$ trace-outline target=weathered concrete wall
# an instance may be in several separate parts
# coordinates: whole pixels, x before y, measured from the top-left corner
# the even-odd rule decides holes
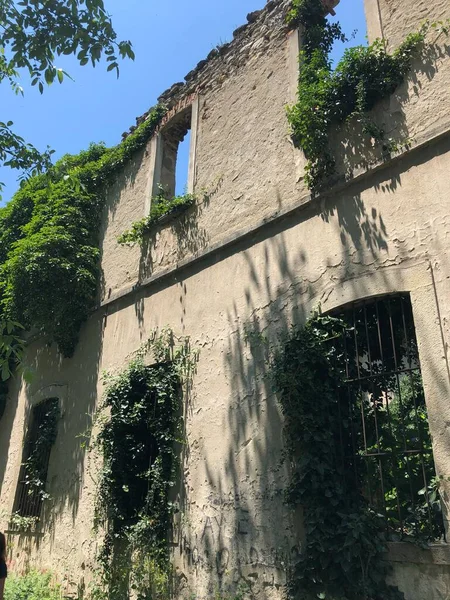
[[[450,48],[450,38],[431,29],[426,37],[426,51],[423,57],[414,61],[411,71],[404,84],[399,87],[391,97],[381,102],[371,113],[374,122],[385,130],[385,142],[400,149],[406,145],[412,147],[446,131],[450,128],[450,117],[448,109],[448,99],[444,91],[450,89],[450,61],[448,60]],[[433,0],[429,2],[407,2],[400,0],[365,0],[365,8],[368,26],[369,41],[373,42],[376,38],[383,38],[388,50],[392,52],[412,33],[418,32],[427,19],[432,23],[450,18],[450,8],[446,0]],[[338,173],[348,179],[387,158],[382,144],[375,144],[361,133],[361,128],[354,120],[344,126],[340,127],[333,137],[333,150],[337,160]]]
[[[249,225],[291,202],[305,191],[297,168],[292,168],[300,153],[291,142],[285,108],[292,100],[297,76],[297,55],[292,51],[289,32],[284,24],[287,2],[281,2],[276,10],[265,10],[247,30],[237,35],[226,54],[214,56],[197,76],[171,97],[170,106],[195,92],[199,97],[199,115],[194,183],[199,199],[196,206],[185,216],[158,230],[151,240],[144,256],[137,250],[118,246],[116,237],[140,216],[144,216],[145,193],[150,194],[150,144],[136,177],[126,173],[127,185],[122,180],[113,192],[108,209],[108,224],[103,245],[104,258],[103,263],[105,298],[129,285],[131,280],[143,279],[221,240],[232,232]]]
[[[15,383],[0,430],[0,511],[12,508],[19,467],[24,426],[32,404],[59,389],[63,412],[60,431],[50,459],[49,490],[52,499],[43,518],[43,536],[17,540],[13,557],[17,567],[28,560],[65,576],[67,593],[74,593],[85,572],[87,579],[98,542],[91,532],[97,470],[78,437],[87,429],[102,392],[101,371],[121,368],[129,355],[156,329],[169,325],[177,335],[188,335],[200,355],[187,414],[187,461],[184,466],[183,518],[177,531],[174,557],[186,599],[193,590],[198,598],[211,596],[218,587],[247,581],[259,599],[281,598],[287,560],[299,547],[300,529],[281,501],[286,475],[280,464],[282,445],[282,419],[267,378],[267,348],[261,337],[273,341],[294,322],[301,323],[320,301],[325,311],[368,296],[406,290],[411,296],[438,473],[449,475],[450,377],[448,347],[450,340],[450,217],[448,191],[450,184],[450,135],[418,148],[314,200],[302,188],[299,153],[290,143],[284,107],[292,96],[292,37],[287,36],[279,12],[267,10],[249,29],[227,61],[216,55],[180,94],[199,93],[200,108],[195,189],[207,188],[211,197],[186,215],[157,229],[145,251],[118,247],[116,237],[144,212],[150,188],[151,145],[134,160],[109,193],[103,228],[103,305],[83,328],[80,343],[72,360],[61,360],[54,349],[36,342],[30,346],[28,356],[36,373],[31,385]],[[433,600],[447,598],[450,573],[446,565],[396,563],[396,580],[405,591],[407,600]],[[428,83],[449,111],[450,106],[441,81],[435,77]],[[155,279],[134,290],[128,289],[151,276]]]

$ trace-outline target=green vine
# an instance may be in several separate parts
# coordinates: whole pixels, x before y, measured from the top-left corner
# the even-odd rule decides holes
[[[99,227],[108,183],[136,152],[144,146],[159,124],[166,111],[163,106],[156,106],[140,126],[118,146],[107,148],[102,144],[94,144],[76,156],[66,155],[45,174],[33,177],[24,184],[8,205],[0,210],[0,321],[14,321],[56,343],[64,356],[71,356],[76,345],[80,328],[96,302],[99,277]],[[8,358],[0,347],[0,360],[3,365]],[[11,334],[20,334],[16,328]]]
[[[2,320],[0,319],[0,419],[2,418],[6,405],[8,390],[8,381],[14,371],[21,365],[25,350],[25,342],[22,337],[23,328],[19,323],[8,320]],[[28,377],[28,371],[22,368],[22,373],[26,380]]]
[[[47,459],[57,436],[58,426],[58,422],[60,418],[60,407],[58,398],[52,398],[45,401],[45,411],[36,433],[36,439],[30,440],[31,446],[29,455],[23,464],[25,468],[25,484],[28,488],[28,494],[37,493],[43,499],[49,498],[45,488],[47,473]]]
[[[0,511],[0,519],[8,522],[8,528],[14,529],[14,532],[24,532],[22,533],[33,531],[38,521],[38,517],[26,517],[22,516],[19,512],[15,512],[11,513],[7,511]]]
[[[186,194],[168,198],[164,189],[161,186],[158,195],[152,197],[151,202],[150,215],[133,223],[130,229],[121,234],[118,239],[118,243],[122,245],[133,245],[137,243],[143,245],[146,235],[151,231],[152,227],[160,221],[163,217],[181,212],[192,206],[196,200],[196,196],[192,194]]]
[[[386,538],[383,518],[370,509],[356,486],[347,485],[345,468],[337,457],[337,446],[340,435],[338,400],[343,373],[335,366],[339,363],[336,347],[331,341],[342,335],[343,324],[340,320],[315,314],[301,330],[293,330],[284,349],[277,357],[274,364],[274,379],[285,421],[286,452],[290,463],[292,475],[286,498],[291,505],[302,507],[305,526],[305,541],[298,562],[292,568],[289,589],[292,596],[304,600],[322,599],[339,600],[401,600],[402,594],[384,582],[389,569],[383,559]]]
[[[424,56],[426,48],[425,37],[430,27],[448,35],[448,23],[425,24],[419,32],[410,34],[392,54],[388,53],[382,41],[378,40],[368,46],[359,46],[346,50],[342,59],[333,71],[330,55],[334,42],[346,40],[339,24],[329,23],[322,3],[316,0],[294,0],[292,8],[288,14],[288,21],[293,27],[303,26],[303,48],[300,54],[300,70],[297,103],[288,109],[288,117],[295,140],[305,153],[307,160],[305,180],[309,188],[314,189],[335,173],[335,161],[329,146],[329,134],[332,127],[355,119],[361,124],[363,133],[390,150],[390,142],[385,140],[385,131],[370,118],[367,114],[379,101],[389,96],[404,82],[415,58]]]
[[[175,486],[181,445],[183,441],[183,418],[182,389],[187,390],[196,360],[196,353],[190,350],[188,338],[175,339],[170,330],[165,330],[159,335],[154,335],[134,356],[124,371],[106,379],[106,391],[100,419],[100,431],[95,442],[104,462],[99,482],[96,509],[96,526],[103,526],[106,532],[103,546],[98,558],[99,567],[97,597],[118,600],[125,597],[131,589],[138,600],[167,597],[172,583],[168,538],[172,525],[172,518],[176,509],[171,492]],[[145,358],[150,351],[154,362],[150,367]]]
[[[370,376],[373,363],[366,365],[361,356],[371,356],[371,349],[363,344],[360,328],[371,327],[367,320],[360,322],[344,316],[336,318],[315,313],[302,329],[292,329],[286,344],[273,360],[274,383],[285,421],[285,448],[291,474],[286,496],[287,502],[294,507],[302,507],[305,530],[299,560],[290,568],[289,595],[302,600],[400,600],[404,595],[386,583],[389,567],[385,556],[387,540],[409,540],[424,546],[430,541],[442,539],[444,534],[440,493],[441,484],[446,477],[436,477],[423,388],[419,372],[400,381],[388,371],[378,373],[379,380]],[[371,457],[381,449],[393,457],[383,465],[383,484],[372,494],[379,477],[379,463]],[[401,460],[397,450],[404,448],[416,448],[420,438],[424,452]],[[393,334],[398,337],[395,343],[407,353],[414,352],[414,344],[406,349],[404,335],[411,339],[403,327]],[[356,335],[359,330],[358,367],[351,358]],[[362,430],[361,413],[370,425]],[[422,489],[425,474],[429,487]],[[393,342],[386,335],[387,345]]]

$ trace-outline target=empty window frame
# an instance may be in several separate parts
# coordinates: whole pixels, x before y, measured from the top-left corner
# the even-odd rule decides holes
[[[59,398],[51,398],[38,403],[32,410],[29,428],[26,438],[15,501],[14,512],[23,517],[40,518],[43,499],[45,495],[49,462],[51,449],[56,438],[59,415]]]
[[[346,484],[356,485],[373,509],[385,516],[390,539],[401,539],[419,535],[436,540],[445,536],[439,499],[433,488],[435,469],[411,303],[408,294],[398,294],[361,302],[333,313],[345,323],[342,338],[335,341],[337,358],[345,380],[339,404],[340,440],[340,460],[346,463],[343,472],[353,480]]]
[[[154,189],[154,195],[158,194],[161,189],[166,198],[172,198],[176,195],[181,195],[188,192],[193,192],[189,188],[190,137],[192,121],[192,105],[174,116],[166,126],[161,131],[159,142],[159,164],[155,174]]]

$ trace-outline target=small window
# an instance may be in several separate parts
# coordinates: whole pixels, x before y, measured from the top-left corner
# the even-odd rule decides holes
[[[42,503],[45,496],[48,470],[51,449],[56,438],[59,415],[59,398],[50,398],[33,407],[31,417],[29,429],[26,438],[23,455],[23,462],[21,467],[14,508],[14,512],[23,517],[29,517],[40,518]]]
[[[345,323],[342,339],[335,340],[337,365],[344,374],[345,384],[339,404],[340,438],[340,459],[346,463],[345,473],[352,473],[350,485],[356,485],[373,509],[385,516],[390,539],[397,540],[419,535],[434,540],[443,538],[444,530],[439,498],[432,486],[436,475],[411,304],[409,295],[396,295],[360,303],[333,313]]]
[[[175,116],[161,132],[161,160],[159,177],[157,173],[155,183],[164,191],[164,195],[168,198],[172,198],[176,195],[181,195],[188,192],[188,180],[190,145],[190,136],[192,113],[192,107],[189,107]]]

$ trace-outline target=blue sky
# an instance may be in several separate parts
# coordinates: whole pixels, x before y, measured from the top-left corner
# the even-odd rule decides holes
[[[206,0],[162,0],[105,0],[105,4],[112,17],[119,39],[131,39],[136,56],[136,61],[123,60],[119,79],[112,73],[107,73],[104,65],[80,68],[71,57],[63,57],[56,65],[69,72],[75,81],[66,80],[62,85],[56,83],[45,89],[42,97],[36,88],[28,87],[26,77],[22,82],[25,92],[24,98],[14,96],[4,83],[0,90],[1,121],[12,120],[17,133],[43,151],[48,144],[55,152],[55,159],[66,153],[76,153],[88,146],[90,142],[104,141],[108,146],[120,142],[122,132],[135,122],[135,117],[142,114],[155,103],[158,96],[173,83],[183,80],[185,75],[218,44],[231,40],[233,30],[245,22],[247,13],[263,7],[265,0],[216,0],[212,3]],[[341,0],[337,17],[348,35],[357,28],[358,32],[351,44],[364,43],[366,33],[362,0]],[[17,188],[17,172],[2,167],[0,171],[0,179],[6,186],[3,192],[3,203],[8,200]],[[341,44],[336,51],[336,58],[343,52]],[[181,168],[187,158],[180,156]]]

